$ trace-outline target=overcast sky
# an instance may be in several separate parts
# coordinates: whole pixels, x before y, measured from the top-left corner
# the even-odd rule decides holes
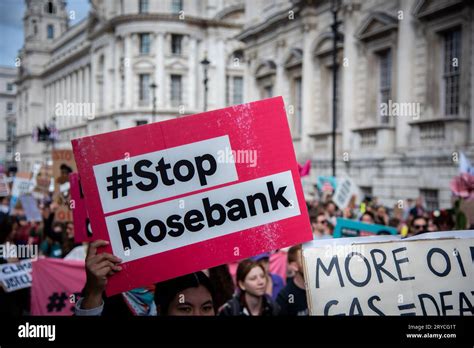
[[[25,0],[0,0],[0,33],[1,37],[0,42],[0,65],[13,67],[19,50],[22,47],[24,39],[23,30],[23,17],[25,10]],[[89,0],[67,0],[67,7],[68,13],[73,10],[75,13],[75,19],[70,21],[70,26],[78,22],[87,16],[90,7]]]

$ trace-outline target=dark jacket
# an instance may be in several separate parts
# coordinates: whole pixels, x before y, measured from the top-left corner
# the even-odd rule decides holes
[[[224,305],[219,313],[219,316],[252,316],[245,304],[244,292],[235,295]],[[263,309],[262,316],[274,316],[278,315],[279,311],[279,307],[277,303],[272,300],[270,296],[266,295],[263,298]]]

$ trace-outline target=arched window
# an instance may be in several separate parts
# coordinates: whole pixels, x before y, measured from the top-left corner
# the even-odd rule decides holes
[[[55,12],[55,7],[52,2],[53,1],[48,1],[45,6],[45,12],[50,14],[54,14]]]
[[[54,37],[54,26],[51,24],[50,23],[47,27],[47,38],[49,39],[53,39]]]
[[[33,30],[33,34],[36,35],[37,35],[38,30],[37,28],[37,24],[36,20],[32,20]]]

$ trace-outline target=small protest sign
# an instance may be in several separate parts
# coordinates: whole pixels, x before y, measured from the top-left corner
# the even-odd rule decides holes
[[[318,176],[316,185],[318,189],[322,192],[335,192],[333,191],[337,189],[337,179],[333,176]]]
[[[31,278],[32,264],[32,260],[24,260],[19,262],[14,263],[10,263],[0,264],[0,283],[6,292],[11,292],[22,289],[26,288],[31,287],[32,277]]]
[[[334,194],[333,201],[337,205],[339,209],[344,210],[348,206],[350,201],[353,196],[357,194],[358,190],[356,185],[351,178],[347,177],[337,178],[337,188]]]
[[[69,174],[76,170],[76,166],[72,150],[59,149],[52,152],[53,162],[54,192],[54,199],[58,205],[58,208],[56,212],[55,219],[62,222],[68,221],[72,221],[73,217],[69,202],[70,198],[69,185]]]
[[[94,238],[109,240],[111,245],[103,249],[123,259],[123,270],[110,277],[107,286],[107,295],[167,279],[309,240],[312,236],[295,155],[282,98],[278,97],[191,116],[73,140],[73,146]]]
[[[20,201],[25,214],[28,221],[33,222],[42,221],[42,216],[38,206],[37,202],[34,197],[30,194],[26,195],[24,195],[20,196]]]
[[[51,166],[43,165],[40,169],[38,173],[35,178],[36,184],[33,191],[33,196],[38,199],[42,199],[48,196],[50,192],[50,188],[52,179],[52,170]],[[54,189],[54,184],[53,187]]]
[[[18,200],[21,195],[27,194],[31,191],[33,187],[31,179],[31,174],[26,172],[19,172],[13,180],[12,191],[12,196],[10,202],[10,211],[13,211]]]
[[[457,231],[428,233],[405,239],[398,236],[382,236],[318,240],[305,244],[303,250],[305,279],[307,285],[308,303],[311,315],[398,315],[402,316],[417,315],[474,315],[474,295],[473,291],[474,277],[473,257],[474,253],[474,231]]]
[[[53,316],[60,315],[65,316],[73,314],[74,308],[84,285],[86,280],[85,268],[84,261],[56,259],[52,258],[42,258],[33,263],[32,273],[31,304],[31,315],[44,315]]]
[[[8,182],[7,177],[4,173],[0,173],[0,197],[6,197],[10,195],[10,191]]]
[[[336,218],[336,224],[335,229],[333,235],[334,238],[349,237],[363,236],[380,235],[395,235],[398,233],[396,228],[390,226],[375,224],[371,224],[365,223],[355,220],[340,218]]]

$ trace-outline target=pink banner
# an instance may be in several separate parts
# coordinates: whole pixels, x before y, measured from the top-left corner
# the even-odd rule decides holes
[[[83,261],[69,260],[47,258],[43,258],[33,262],[32,273],[31,302],[31,315],[65,316],[72,315],[75,303],[86,282],[85,266]]]
[[[308,241],[313,239],[283,99],[277,97],[260,101],[161,122],[75,139],[72,143],[93,232],[94,238],[107,240],[111,243],[98,251],[112,253],[123,260],[122,270],[108,279],[106,294],[111,295],[207,268]]]

